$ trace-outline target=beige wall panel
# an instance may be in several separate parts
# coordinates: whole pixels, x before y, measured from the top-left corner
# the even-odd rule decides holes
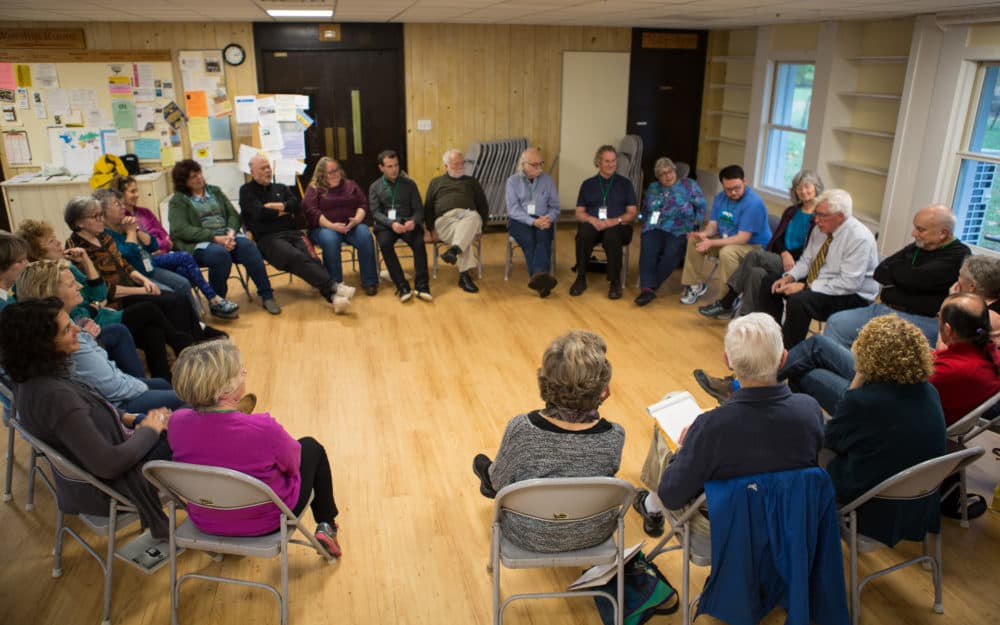
[[[819,24],[800,24],[788,24],[776,25],[772,27],[771,46],[771,51],[785,51],[812,50],[816,48],[819,34]]]

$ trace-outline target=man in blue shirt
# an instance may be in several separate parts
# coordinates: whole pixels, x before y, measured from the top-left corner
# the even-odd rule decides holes
[[[509,234],[514,238],[524,254],[530,278],[528,286],[539,293],[542,298],[547,297],[558,282],[551,272],[552,246],[556,223],[560,213],[559,199],[553,179],[542,170],[544,162],[538,149],[531,146],[522,153],[519,162],[518,172],[510,176],[506,182],[505,193]]]
[[[601,242],[607,258],[607,276],[610,284],[608,295],[609,299],[619,299],[623,296],[621,283],[623,248],[631,243],[632,225],[638,213],[635,189],[629,179],[616,173],[617,165],[617,151],[613,146],[604,145],[597,149],[594,162],[599,171],[594,177],[584,180],[579,191],[575,217],[579,223],[576,238],[576,279],[570,289],[570,296],[580,296],[587,289],[586,274],[587,263],[594,246]]]
[[[694,304],[707,290],[704,257],[709,255],[718,257],[721,284],[725,284],[745,256],[755,249],[759,249],[771,239],[771,233],[767,221],[767,209],[761,198],[745,184],[743,169],[737,165],[730,165],[720,170],[719,177],[723,190],[714,198],[708,224],[704,230],[688,234],[688,241],[682,280],[685,289],[680,300],[682,304]]]

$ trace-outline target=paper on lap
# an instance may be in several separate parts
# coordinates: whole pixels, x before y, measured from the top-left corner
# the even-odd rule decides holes
[[[705,411],[697,403],[688,391],[678,391],[667,394],[661,401],[647,407],[647,411],[654,419],[660,431],[670,446],[672,450],[676,450],[678,440],[682,431],[693,423],[696,418]]]

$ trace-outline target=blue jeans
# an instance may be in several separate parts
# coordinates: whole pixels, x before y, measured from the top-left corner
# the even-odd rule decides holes
[[[164,407],[175,410],[185,405],[183,401],[176,395],[169,382],[161,378],[139,378],[149,386],[147,391],[121,404],[121,408],[129,412],[144,413],[155,408]]]
[[[257,288],[259,296],[265,300],[273,298],[273,291],[266,272],[261,254],[254,243],[244,236],[238,235],[236,239],[236,247],[229,252],[223,246],[216,243],[209,243],[207,247],[194,250],[193,255],[198,264],[209,268],[209,282],[215,292],[224,298],[228,292],[228,281],[233,261],[244,265],[250,278]]]
[[[529,276],[533,276],[537,273],[548,273],[551,269],[551,255],[554,226],[544,230],[511,219],[508,223],[509,234],[513,237],[524,254],[528,270]]]
[[[863,326],[872,319],[879,316],[893,314],[916,325],[924,334],[932,348],[936,345],[938,337],[938,324],[936,318],[897,311],[878,302],[864,307],[851,309],[835,313],[827,319],[823,334],[843,347],[850,348]]]
[[[655,229],[641,233],[640,255],[639,260],[640,288],[656,290],[667,280],[673,271],[677,269],[685,255],[687,240],[685,236],[672,234],[662,230]]]
[[[855,375],[855,364],[852,352],[825,336],[815,335],[797,344],[789,351],[785,364],[778,372],[778,380],[787,379],[792,389],[809,395],[816,399],[828,414],[833,415],[840,400],[849,387]]]
[[[146,375],[137,353],[134,339],[126,326],[117,323],[103,326],[98,338],[100,343],[108,353],[108,357],[115,362],[119,369],[131,376],[141,378]]]
[[[362,286],[376,286],[379,281],[378,274],[375,264],[375,256],[374,243],[369,228],[364,224],[358,224],[345,234],[321,227],[311,229],[308,234],[310,240],[321,247],[324,265],[334,282],[343,283],[343,276],[341,260],[341,246],[345,242],[356,248],[358,252]]]

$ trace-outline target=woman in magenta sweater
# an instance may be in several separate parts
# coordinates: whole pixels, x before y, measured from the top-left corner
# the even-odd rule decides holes
[[[341,259],[341,245],[345,242],[355,247],[358,251],[363,290],[371,296],[377,293],[379,279],[375,259],[374,243],[369,228],[364,223],[368,206],[367,196],[354,181],[349,180],[338,162],[331,157],[322,157],[317,164],[313,177],[303,197],[302,205],[310,227],[308,235],[311,241],[322,248],[324,265],[335,283],[343,282]]]
[[[244,394],[246,373],[239,350],[230,340],[217,340],[190,347],[181,353],[174,366],[174,382],[178,395],[195,408],[179,410],[172,414],[168,436],[175,461],[228,468],[248,474],[266,483],[298,517],[309,503],[317,524],[315,536],[332,557],[340,557],[341,551],[337,538],[337,507],[334,499],[330,465],[324,448],[313,438],[305,437],[296,441],[268,413],[246,414],[237,410],[237,404]],[[197,528],[206,533],[230,536],[260,536],[278,531],[280,524],[280,511],[274,504],[265,504],[238,510],[211,510],[189,503],[188,516]]]

